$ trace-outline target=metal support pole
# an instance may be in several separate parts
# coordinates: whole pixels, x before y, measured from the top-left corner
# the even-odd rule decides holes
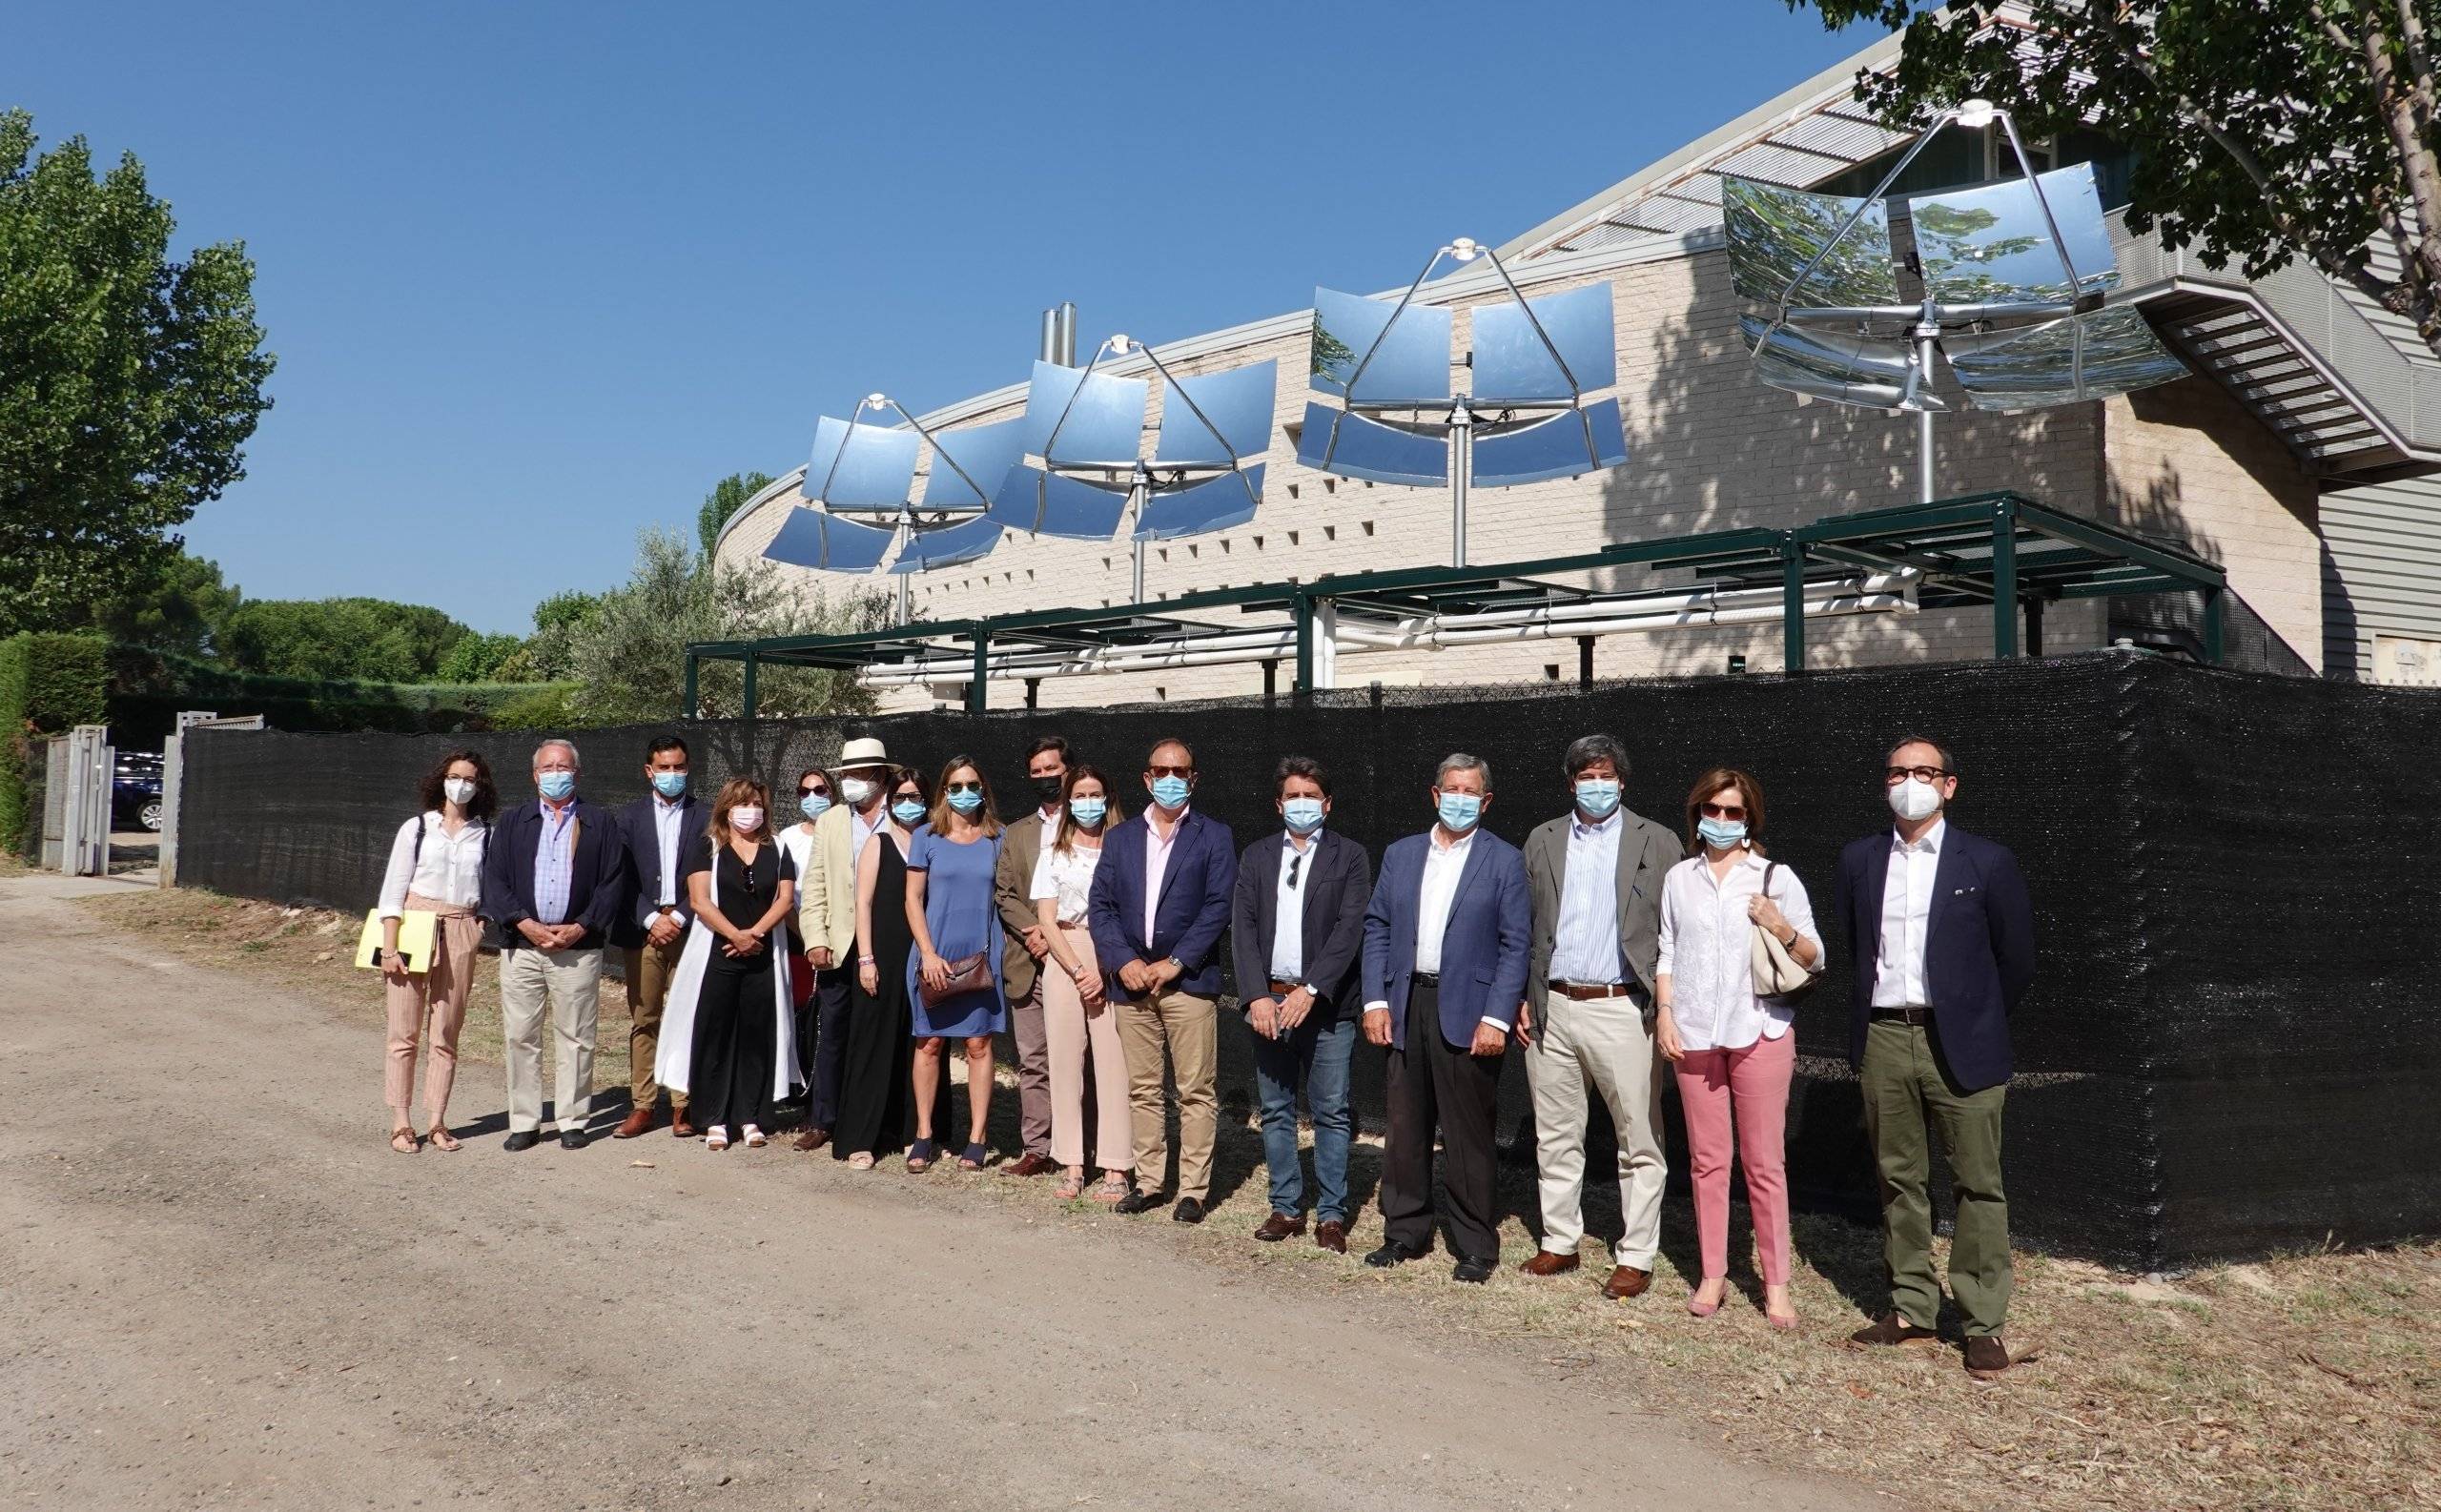
[[[1451,416],[1449,439],[1449,481],[1452,509],[1452,541],[1451,565],[1463,567],[1467,564],[1467,518],[1471,469],[1471,432],[1474,415],[1464,398],[1457,401]]]
[[[896,604],[896,623],[903,625],[912,622],[912,573],[895,574],[897,581]],[[903,519],[893,527],[894,542],[899,554],[903,555],[911,534],[909,525]]]
[[[1302,695],[1314,687],[1314,602],[1301,590],[1292,597],[1291,607],[1295,632],[1295,665],[1292,692]]]
[[[1337,606],[1335,599],[1318,600],[1315,610],[1316,641],[1313,686],[1323,689],[1337,688],[1336,666],[1338,650],[1337,632]]]
[[[1578,653],[1578,677],[1581,687],[1590,691],[1594,682],[1594,636],[1581,636],[1576,639]]]
[[[1993,654],[1996,659],[2014,659],[2019,653],[2018,620],[2019,603],[2015,546],[2015,512],[2013,504],[2005,499],[1996,502],[1991,552],[1991,568],[1993,576]]]
[[[2045,601],[2039,592],[2027,598],[2024,604],[2025,622],[2025,655],[2038,659],[2043,655],[2042,641]]]
[[[1263,674],[1263,698],[1266,707],[1272,706],[1277,702],[1277,677],[1279,663],[1275,660],[1266,660],[1262,664]]]
[[[758,662],[755,653],[750,647],[744,652],[743,664],[743,699],[742,717],[750,723],[757,715],[757,683]]]
[[[966,696],[966,712],[972,715],[984,713],[988,708],[988,670],[989,634],[978,624],[974,633],[972,670]]]
[[[1029,710],[1037,709],[1040,684],[1042,680],[1038,677],[1025,679],[1025,707]]]
[[[682,717],[689,721],[696,720],[699,712],[699,659],[691,649],[685,654]]]
[[[1805,552],[1792,532],[1783,535],[1783,613],[1784,670],[1792,675],[1805,670],[1804,582]]]
[[[2202,621],[2204,653],[2205,664],[2217,666],[2224,664],[2224,590],[2215,586],[2203,589]]]
[[[1138,530],[1149,501],[1150,485],[1149,470],[1140,457],[1135,464],[1129,494],[1131,531]],[[1146,541],[1140,534],[1136,534],[1131,542],[1132,568],[1130,603],[1146,603],[1145,575]]]
[[[1930,503],[1936,497],[1936,475],[1934,413],[1928,409],[1918,412],[1918,503]],[[1930,398],[1934,367],[1934,354],[1940,327],[1933,317],[1934,306],[1928,298],[1925,305],[1924,317],[1914,330],[1918,372],[1918,392],[1926,398]]]

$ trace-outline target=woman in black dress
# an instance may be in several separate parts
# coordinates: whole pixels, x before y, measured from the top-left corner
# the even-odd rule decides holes
[[[857,857],[856,938],[860,946],[842,1070],[839,1119],[832,1132],[834,1156],[857,1170],[871,1170],[879,1156],[905,1148],[910,1121],[913,1044],[906,969],[913,943],[904,905],[907,888],[906,857],[913,831],[930,807],[928,787],[920,773],[906,768],[893,774],[884,818]]]
[[[765,1127],[771,1123],[780,1033],[775,1008],[774,957],[786,945],[785,924],[795,911],[794,868],[788,851],[767,832],[769,792],[759,781],[737,777],[722,787],[708,823],[708,848],[690,858],[681,871],[695,915],[710,931],[715,945],[706,964],[693,1022],[688,1106],[693,1122],[706,1130],[708,1150],[727,1149],[732,1125],[749,1148],[767,1144]]]

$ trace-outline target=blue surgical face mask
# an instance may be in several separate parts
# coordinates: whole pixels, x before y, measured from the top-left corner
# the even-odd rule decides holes
[[[1705,817],[1700,819],[1697,828],[1699,836],[1707,845],[1720,848],[1730,848],[1739,845],[1746,839],[1747,828],[1746,822]]]
[[[1584,778],[1574,784],[1574,794],[1577,807],[1585,813],[1597,821],[1606,819],[1618,808],[1621,797],[1619,782],[1615,779]]]
[[[924,820],[926,810],[925,807],[921,802],[912,799],[902,799],[893,802],[891,808],[892,815],[903,825],[913,826]]]
[[[817,820],[832,807],[832,800],[826,795],[816,794],[800,795],[800,811],[807,820]]]
[[[1192,787],[1187,778],[1172,774],[1159,777],[1152,783],[1150,790],[1155,801],[1166,809],[1177,809],[1187,803]]]
[[[1107,811],[1107,800],[1099,796],[1071,797],[1068,806],[1070,812],[1077,824],[1089,828],[1097,827],[1102,821]]]
[[[1289,830],[1301,836],[1310,835],[1322,828],[1324,821],[1324,806],[1320,799],[1300,797],[1286,800],[1281,805],[1284,822]]]
[[[651,777],[651,785],[662,797],[674,801],[684,793],[687,786],[688,776],[685,771],[655,771]]]
[[[575,790],[576,779],[573,772],[555,770],[542,773],[538,778],[538,789],[544,797],[555,801],[564,800]]]
[[[1437,814],[1443,826],[1453,832],[1464,833],[1473,828],[1479,820],[1484,800],[1476,794],[1444,791],[1438,798]]]
[[[979,790],[964,789],[954,789],[948,795],[949,806],[956,812],[962,815],[971,815],[979,810],[983,803],[983,795]]]

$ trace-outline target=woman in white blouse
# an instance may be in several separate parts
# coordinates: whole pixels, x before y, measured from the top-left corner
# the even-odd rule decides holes
[[[1097,1093],[1096,1151],[1102,1162],[1104,1180],[1095,1199],[1113,1204],[1128,1195],[1133,1141],[1124,1051],[1084,918],[1104,835],[1123,818],[1105,776],[1090,765],[1070,767],[1062,787],[1063,807],[1056,837],[1037,861],[1029,891],[1046,936],[1054,967],[1040,974],[1052,1101],[1052,1155],[1067,1169],[1057,1195],[1071,1200],[1083,1195],[1085,1170],[1083,1094],[1088,1056],[1093,1066]]]
[[[387,1005],[388,1044],[384,1084],[395,1152],[412,1154],[421,1148],[410,1115],[419,1040],[428,1038],[430,1048],[424,1079],[427,1138],[444,1153],[461,1148],[446,1127],[445,1112],[456,1071],[457,1047],[483,925],[476,913],[485,843],[498,802],[485,758],[471,749],[447,754],[421,782],[420,812],[400,826],[379,897]],[[432,955],[426,969],[412,972],[398,951],[402,918],[409,910],[436,914]]]
[[[1743,1164],[1770,1323],[1776,1330],[1797,1326],[1789,1293],[1789,1228],[1783,1133],[1795,1058],[1789,1004],[1754,994],[1752,954],[1755,929],[1769,930],[1803,968],[1819,974],[1824,954],[1805,889],[1790,868],[1767,861],[1756,840],[1765,817],[1759,784],[1743,771],[1721,767],[1706,774],[1692,790],[1686,806],[1688,857],[1666,875],[1662,892],[1656,984],[1658,1049],[1673,1065],[1688,1133],[1703,1275],[1687,1306],[1698,1318],[1715,1313],[1726,1292],[1730,1167],[1733,1154]]]

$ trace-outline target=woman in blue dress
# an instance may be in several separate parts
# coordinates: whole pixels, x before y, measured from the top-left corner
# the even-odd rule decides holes
[[[995,896],[1001,830],[980,766],[967,756],[956,756],[943,767],[928,822],[915,832],[908,858],[907,914],[915,948],[908,966],[916,1054],[912,1078],[918,1136],[907,1158],[910,1171],[928,1170],[939,1154],[933,1114],[943,1076],[946,1041],[964,1040],[970,1114],[969,1138],[958,1161],[963,1170],[982,1170],[994,1070],[993,1035],[1007,1028],[1008,1016],[1000,981],[1001,929]],[[979,984],[962,990],[951,984],[970,981]]]

